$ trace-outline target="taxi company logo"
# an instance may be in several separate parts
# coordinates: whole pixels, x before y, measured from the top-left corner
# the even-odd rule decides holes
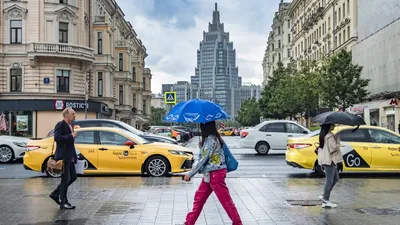
[[[362,157],[354,150],[348,153],[343,156],[344,162],[347,168],[348,167],[367,168],[370,168],[370,164],[369,166]]]
[[[123,155],[126,156],[128,156],[129,155],[128,151],[124,151]]]
[[[398,148],[394,148],[388,147],[388,150],[391,151],[396,151],[400,152],[400,147]]]

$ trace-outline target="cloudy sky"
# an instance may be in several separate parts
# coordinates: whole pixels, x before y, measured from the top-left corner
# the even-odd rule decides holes
[[[190,81],[190,76],[194,75],[196,63],[196,53],[204,31],[208,29],[208,23],[212,21],[212,13],[214,9],[214,3],[217,2],[221,17],[221,22],[225,23],[225,31],[230,32],[230,41],[233,41],[236,52],[236,59],[239,70],[239,75],[243,78],[243,82],[250,82],[254,84],[262,84],[262,60],[266,46],[267,37],[270,30],[274,13],[278,8],[280,0],[116,0],[125,14],[125,18],[132,24],[139,37],[147,48],[146,66],[152,70],[153,77],[152,82],[152,91],[158,94],[161,90],[161,83],[174,83],[179,80],[185,80]]]

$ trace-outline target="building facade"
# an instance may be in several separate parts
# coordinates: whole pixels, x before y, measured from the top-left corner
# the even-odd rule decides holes
[[[152,107],[157,108],[161,108],[166,109],[168,108],[167,105],[164,100],[164,95],[160,93],[161,94],[152,94],[151,105]]]
[[[143,85],[144,81],[144,60],[147,56],[146,49],[140,40],[129,22],[124,19],[124,14],[114,0],[89,0],[85,1],[73,0],[66,1],[50,0],[10,1],[0,0],[0,17],[3,22],[0,27],[0,113],[6,114],[8,129],[2,133],[39,138],[45,137],[58,121],[62,119],[61,112],[65,107],[71,107],[76,111],[77,119],[92,118],[110,118],[124,121],[136,127],[139,117],[150,118],[148,111],[144,111],[144,100],[150,105],[150,95],[144,97],[151,87]],[[28,124],[27,129],[22,129],[14,124],[24,121]],[[151,75],[145,79],[151,79]]]
[[[358,14],[358,0],[294,0],[289,9],[289,16],[291,20],[292,43],[291,45],[293,58],[297,63],[305,59],[318,61],[329,55],[342,49],[350,51],[352,46],[357,42]]]
[[[363,114],[366,121],[375,122],[380,126],[384,127],[397,132],[397,126],[400,121],[400,33],[400,12],[398,11],[399,16],[397,20],[387,25],[368,37],[353,46],[352,50],[353,54],[353,63],[363,66],[362,74],[362,78],[366,79],[370,79],[368,90],[371,94],[371,101],[358,104],[351,108],[350,111]],[[397,105],[393,104],[396,99]]]
[[[271,28],[272,28],[272,32],[271,30],[268,37],[267,45],[264,56],[262,65],[263,69],[263,85],[267,85],[269,77],[272,77],[274,71],[277,67],[278,62],[282,62],[285,67],[290,61],[291,57],[291,47],[292,35],[290,29],[290,19],[288,13],[290,3],[283,2],[282,0],[279,5],[279,10],[275,14]]]
[[[163,93],[171,91],[176,93],[176,102],[178,103],[192,99],[198,98],[198,90],[196,85],[191,84],[187,81],[178,81],[174,84],[164,84],[162,85],[162,89]]]
[[[261,95],[262,89],[260,85],[244,85],[240,87],[241,99],[241,105],[245,100],[253,98],[257,100],[258,101],[261,97]]]
[[[207,32],[203,32],[203,38],[197,51],[197,65],[195,69],[195,76],[191,76],[191,84],[197,86],[199,94],[199,98],[211,100],[218,104],[233,118],[240,107],[240,94],[238,94],[242,81],[242,78],[238,76],[238,68],[236,65],[236,52],[233,46],[233,42],[230,42],[229,37],[229,33],[224,31],[224,24],[220,22],[220,14],[217,8],[217,3],[215,3],[215,9],[213,12],[213,18],[212,23],[209,23],[208,30]]]

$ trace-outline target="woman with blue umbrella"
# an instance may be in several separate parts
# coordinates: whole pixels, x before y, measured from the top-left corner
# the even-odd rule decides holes
[[[195,122],[200,123],[201,134],[202,138],[199,145],[200,149],[199,154],[199,162],[189,173],[184,176],[184,180],[188,182],[196,174],[201,172],[204,176],[198,189],[195,194],[192,212],[187,213],[185,225],[194,225],[198,218],[209,196],[214,192],[218,198],[234,225],[242,225],[241,219],[227,187],[225,181],[228,169],[224,143],[217,130],[215,120],[221,120],[229,118],[228,114],[224,110],[214,103],[210,101],[198,99],[194,99],[177,105],[168,113],[164,120],[167,122]]]

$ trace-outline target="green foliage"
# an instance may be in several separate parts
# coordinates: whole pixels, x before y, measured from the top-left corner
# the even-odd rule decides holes
[[[237,121],[243,126],[253,126],[259,123],[260,121],[261,112],[259,106],[258,102],[254,99],[256,98],[252,98],[244,101],[241,105],[241,107],[238,112]],[[228,127],[226,123],[225,122],[225,127]]]
[[[340,107],[344,109],[357,103],[364,102],[369,94],[367,88],[370,79],[362,79],[361,76],[362,66],[352,64],[352,57],[351,53],[344,50],[341,50],[338,54],[334,55],[324,63],[321,69],[321,96],[325,104],[326,104],[330,107]]]
[[[152,126],[160,125],[164,125],[163,119],[167,112],[166,109],[160,108],[154,108],[152,105],[151,109],[151,113],[150,124]]]

